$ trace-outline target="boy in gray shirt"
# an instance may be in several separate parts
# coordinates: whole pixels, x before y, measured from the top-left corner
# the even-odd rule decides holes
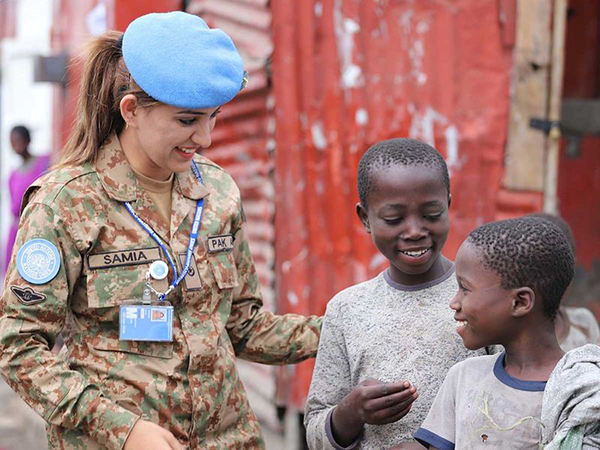
[[[373,279],[342,291],[329,302],[325,316],[315,368],[307,402],[305,421],[309,446],[313,450],[354,448],[380,450],[413,438],[413,434],[424,419],[447,372],[453,364],[475,354],[465,349],[455,331],[453,315],[447,304],[457,291],[453,263],[441,254],[449,229],[450,186],[447,167],[441,155],[431,146],[412,139],[393,139],[375,144],[363,156],[358,167],[358,188],[360,202],[357,207],[358,216],[379,251],[390,263],[389,268]]]
[[[556,337],[553,321],[564,293],[572,279],[574,271],[573,253],[562,231],[550,221],[537,217],[524,217],[486,224],[473,231],[459,249],[456,260],[456,275],[460,289],[449,305],[455,312],[457,331],[467,348],[474,349],[495,344],[504,346],[505,352],[495,355],[472,358],[455,365],[448,374],[425,421],[414,437],[427,448],[443,450],[482,448],[532,450],[542,448],[541,406],[546,382],[563,354]],[[413,449],[423,447],[404,445],[396,448]]]

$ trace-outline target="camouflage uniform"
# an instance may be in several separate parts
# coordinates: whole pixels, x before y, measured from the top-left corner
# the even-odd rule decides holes
[[[295,363],[315,355],[320,333],[321,318],[291,315],[277,316],[260,310],[262,301],[256,272],[242,228],[243,216],[238,188],[227,173],[204,157],[195,156],[205,185],[199,183],[192,172],[176,175],[173,188],[171,225],[165,224],[146,192],[140,188],[114,134],[99,151],[96,163],[52,172],[38,180],[26,194],[15,252],[29,239],[44,238],[58,247],[62,263],[57,276],[45,285],[33,285],[24,280],[16,269],[14,253],[0,305],[0,367],[9,384],[49,423],[48,436],[50,449],[121,449],[138,417],[159,424],[194,449],[245,449],[264,448],[263,438],[236,370],[235,357],[268,364]],[[127,300],[141,300],[145,274],[152,259],[165,257],[150,236],[132,218],[122,203],[129,200],[137,214],[161,236],[181,269],[198,198],[206,198],[200,234],[191,271],[167,300],[174,306],[173,343],[119,341],[118,334],[119,305]],[[217,253],[208,253],[209,236],[234,235],[233,248]],[[65,347],[57,357],[49,351],[61,331],[65,336]],[[167,280],[153,283],[161,291],[166,290]]]

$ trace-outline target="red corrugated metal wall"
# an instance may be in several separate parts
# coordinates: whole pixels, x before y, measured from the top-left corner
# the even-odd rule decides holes
[[[451,173],[453,199],[451,209],[452,229],[445,252],[451,259],[467,233],[482,222],[541,209],[542,195],[538,192],[511,192],[503,189],[502,182],[515,25],[515,2],[470,0],[442,1],[313,0],[300,2],[282,1],[272,2],[274,42],[273,77],[276,112],[276,292],[281,311],[322,314],[329,299],[341,289],[379,273],[385,265],[355,216],[357,163],[365,150],[376,141],[397,136],[411,136],[432,143],[446,157]],[[293,400],[301,408],[311,376],[312,362],[296,367]]]

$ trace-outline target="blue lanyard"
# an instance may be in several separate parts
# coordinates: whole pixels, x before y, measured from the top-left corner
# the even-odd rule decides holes
[[[186,253],[186,259],[181,274],[178,275],[176,266],[174,261],[167,249],[165,244],[155,231],[136,214],[129,202],[124,203],[127,210],[134,219],[158,244],[165,254],[172,268],[174,275],[173,281],[168,290],[164,293],[160,294],[159,300],[163,301],[170,292],[176,288],[188,272],[193,258],[194,249],[198,239],[204,204],[204,198],[197,200],[195,213]],[[192,161],[192,169],[199,182],[203,184],[201,175],[194,161]]]

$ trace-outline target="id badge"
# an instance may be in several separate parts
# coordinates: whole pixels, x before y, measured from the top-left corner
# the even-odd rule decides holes
[[[139,341],[172,342],[173,314],[173,306],[165,302],[150,304],[129,304],[120,306],[120,316],[119,339],[126,341]]]

